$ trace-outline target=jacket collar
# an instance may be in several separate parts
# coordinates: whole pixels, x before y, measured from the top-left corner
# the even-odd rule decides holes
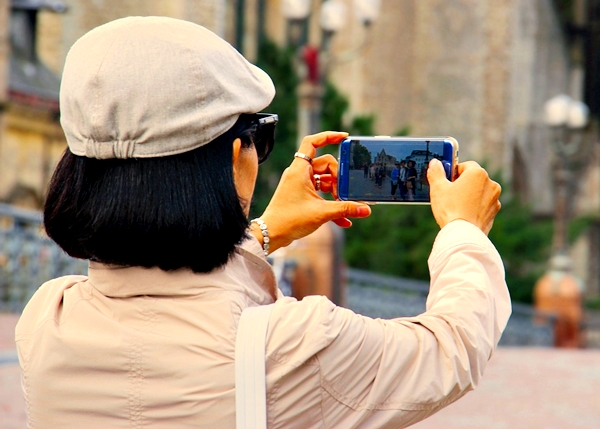
[[[272,267],[266,260],[261,247],[256,238],[250,235],[236,250],[229,262],[223,267],[206,274],[197,274],[187,269],[183,269],[167,272],[155,267],[151,268],[112,266],[90,261],[88,272],[89,281],[93,287],[106,296],[118,298],[147,295],[164,296],[187,296],[198,295],[213,290],[224,290],[244,292],[254,301],[261,305],[274,302],[280,294]]]

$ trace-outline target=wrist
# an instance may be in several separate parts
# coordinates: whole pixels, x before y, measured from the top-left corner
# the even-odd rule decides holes
[[[250,227],[250,231],[258,241],[264,252],[265,250],[265,245],[268,244],[266,256],[281,247],[287,246],[291,242],[286,242],[280,234],[281,230],[278,226],[277,220],[264,214],[263,215],[251,221]],[[268,239],[265,235],[264,231],[258,222],[259,218],[266,226],[266,230],[268,234]],[[267,238],[267,242],[265,242],[265,238]]]
[[[271,251],[271,243],[270,235],[267,223],[261,218],[255,218],[250,221],[250,230],[251,232],[259,242],[263,250],[264,256],[267,257]]]

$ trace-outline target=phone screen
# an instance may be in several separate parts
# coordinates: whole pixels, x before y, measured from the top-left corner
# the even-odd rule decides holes
[[[358,201],[400,203],[430,203],[429,184],[427,178],[427,170],[430,161],[435,158],[443,162],[447,167],[447,175],[451,177],[453,162],[454,146],[451,141],[440,138],[359,138],[352,137],[342,142],[340,150],[339,193],[341,199]]]

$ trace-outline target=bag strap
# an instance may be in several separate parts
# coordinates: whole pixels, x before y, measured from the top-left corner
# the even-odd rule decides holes
[[[274,304],[261,306],[245,308],[241,315],[236,336],[235,355],[235,379],[236,401],[236,429],[266,429],[266,376],[265,365],[266,337],[269,319]]]

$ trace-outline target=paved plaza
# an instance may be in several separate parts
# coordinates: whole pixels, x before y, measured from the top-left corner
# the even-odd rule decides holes
[[[20,382],[20,375],[14,340],[14,330],[19,316],[12,314],[4,314],[0,313],[0,429],[24,429],[26,425],[25,404],[21,393]]]
[[[499,348],[489,364],[485,377],[479,388],[434,416],[412,427],[418,429],[600,429],[600,350],[563,350],[547,348]],[[19,371],[14,348],[13,334],[18,316],[10,314],[0,314],[0,429],[22,429],[26,427],[24,405],[20,390]]]
[[[381,186],[378,186],[374,178],[365,177],[363,170],[350,170],[349,183],[349,187],[353,192],[356,195],[364,196],[365,201],[371,201],[375,200],[380,201],[394,201],[391,192],[391,178],[389,174],[385,177],[382,180]],[[422,199],[426,195],[425,191],[421,189],[421,184],[417,182],[417,188],[415,191],[415,199]],[[401,201],[400,189],[397,189],[395,195],[397,201]]]

